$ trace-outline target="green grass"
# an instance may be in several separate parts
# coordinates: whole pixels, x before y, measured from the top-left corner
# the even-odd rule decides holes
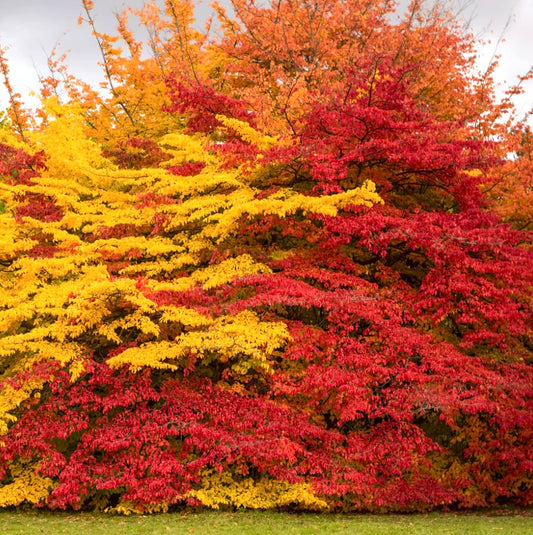
[[[55,535],[166,535],[194,533],[198,534],[243,535],[304,535],[321,533],[328,534],[381,535],[411,534],[446,535],[533,535],[533,510],[493,510],[487,513],[438,513],[407,515],[365,515],[295,514],[268,512],[190,512],[144,516],[125,517],[97,514],[71,513],[0,512],[0,534],[33,535],[42,534]]]

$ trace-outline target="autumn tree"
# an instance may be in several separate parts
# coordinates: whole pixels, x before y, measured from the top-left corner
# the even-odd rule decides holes
[[[117,37],[98,33],[90,2],[84,0],[85,18],[98,40],[109,90],[102,96],[67,75],[57,62],[68,97],[60,103],[57,76],[43,80],[43,102],[38,121],[0,131],[1,267],[0,504],[158,512],[185,503],[212,507],[291,508],[326,510],[423,510],[441,506],[485,506],[502,500],[531,505],[533,478],[530,456],[533,440],[531,235],[505,222],[490,197],[509,168],[518,181],[528,166],[504,160],[516,129],[504,129],[490,78],[476,75],[473,60],[475,42],[448,13],[415,0],[405,15],[394,15],[394,2],[364,0],[258,3],[234,0],[232,16],[217,5],[220,33],[210,36],[193,29],[192,4],[170,0],[119,16]],[[127,25],[127,16],[137,17],[148,30],[148,58]]]

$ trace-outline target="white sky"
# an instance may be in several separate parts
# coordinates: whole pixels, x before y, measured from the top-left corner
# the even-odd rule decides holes
[[[0,0],[0,45],[10,47],[7,54],[11,71],[11,81],[16,91],[20,92],[27,103],[29,91],[38,91],[38,72],[47,75],[46,59],[53,47],[60,42],[60,50],[69,53],[67,62],[72,73],[86,81],[96,85],[102,78],[97,63],[99,56],[96,44],[87,25],[77,26],[77,19],[82,13],[81,0]],[[498,52],[501,56],[497,79],[499,83],[509,85],[515,82],[518,75],[526,73],[533,64],[533,0],[454,0],[454,5],[465,5],[464,17],[470,19],[475,35],[485,40],[491,39],[492,43],[485,48],[480,59],[480,68],[485,69],[494,51],[494,47],[510,17],[510,25],[505,34],[505,41],[499,44]],[[124,3],[136,8],[142,5],[144,0],[95,0],[95,14],[97,29],[112,33],[115,26],[114,12],[121,11]],[[517,108],[522,115],[533,106],[533,82],[526,86],[527,93],[516,100]],[[198,19],[204,17],[209,11],[207,0],[197,10]],[[9,105],[3,86],[0,90],[0,110]],[[404,5],[409,1],[401,0]]]

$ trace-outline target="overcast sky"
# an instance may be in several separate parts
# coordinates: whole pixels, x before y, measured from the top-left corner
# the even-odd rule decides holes
[[[12,83],[25,99],[30,91],[38,89],[38,73],[47,74],[46,58],[58,42],[62,51],[69,51],[68,64],[73,74],[95,85],[101,80],[101,74],[96,64],[99,58],[97,48],[87,25],[77,26],[77,19],[82,13],[81,0],[0,0],[0,45],[10,47],[7,54],[9,59]],[[464,13],[467,18],[471,18],[475,35],[484,39],[492,39],[493,43],[484,50],[480,62],[480,68],[485,68],[491,58],[495,44],[510,17],[511,21],[505,36],[506,41],[500,44],[498,52],[502,57],[497,79],[502,83],[513,84],[517,75],[525,73],[533,63],[533,0],[455,0],[455,4],[468,6]],[[95,0],[95,16],[98,30],[112,32],[115,25],[114,12],[121,11],[124,4],[139,8],[145,0]],[[533,84],[527,85],[527,93],[517,101],[517,106],[523,114],[533,105]],[[208,0],[203,0],[197,11],[199,18],[206,17]],[[9,105],[3,87],[0,91],[0,110]],[[403,5],[409,0],[402,0]]]

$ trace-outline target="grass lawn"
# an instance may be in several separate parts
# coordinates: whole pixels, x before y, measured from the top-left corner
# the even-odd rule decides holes
[[[533,535],[533,510],[503,509],[480,513],[438,513],[407,515],[364,515],[294,514],[252,511],[231,513],[210,511],[124,517],[98,514],[74,513],[0,512],[0,534],[25,535],[43,534],[52,535],[142,535],[203,534],[240,535],[302,535],[322,533],[329,534],[379,535],[414,534],[445,535]]]

